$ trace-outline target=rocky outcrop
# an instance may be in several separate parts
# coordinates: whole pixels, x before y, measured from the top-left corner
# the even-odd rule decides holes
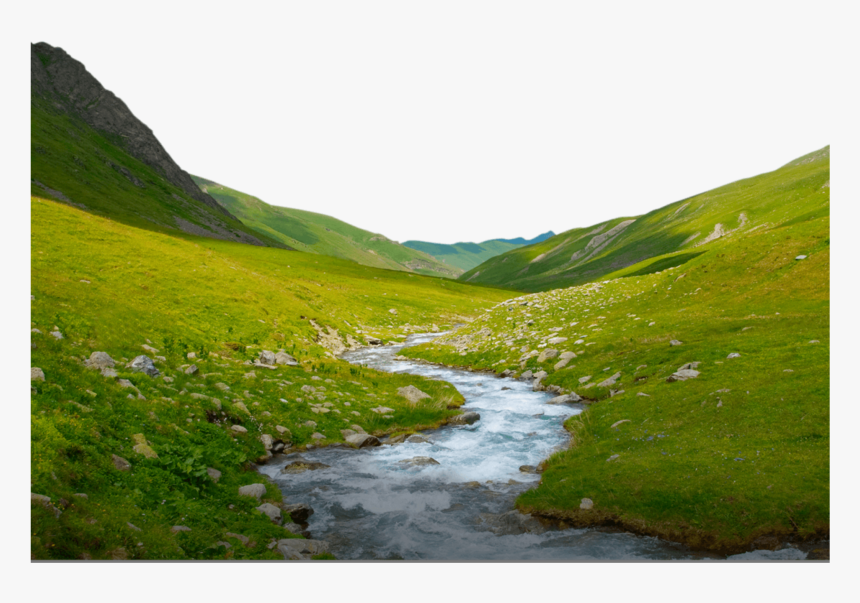
[[[102,86],[86,69],[83,64],[71,57],[63,49],[41,42],[31,45],[31,94],[40,96],[51,102],[54,106],[80,118],[94,129],[122,142],[125,152],[151,167],[168,181],[183,190],[189,197],[206,205],[220,213],[235,219],[230,213],[214,199],[200,190],[188,174],[176,164],[148,127],[135,117],[123,101]],[[115,166],[119,172],[123,166]]]

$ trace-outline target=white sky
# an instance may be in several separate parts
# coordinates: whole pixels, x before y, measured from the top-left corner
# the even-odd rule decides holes
[[[43,41],[64,48],[147,124],[182,168],[279,205],[321,212],[401,241],[415,239],[449,243],[535,235],[550,229],[558,232],[615,217],[636,215],[737,179],[768,171],[831,142],[826,96],[835,62],[830,51],[831,4],[806,2],[678,3],[630,2],[401,2],[305,2],[204,4],[88,2],[39,3],[24,24],[31,42]]]

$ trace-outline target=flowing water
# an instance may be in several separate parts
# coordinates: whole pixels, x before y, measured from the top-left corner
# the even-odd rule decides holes
[[[364,449],[324,448],[301,453],[305,459],[326,463],[330,468],[285,475],[279,474],[288,457],[260,468],[276,482],[289,503],[306,502],[315,509],[308,526],[313,538],[327,540],[333,553],[340,559],[487,560],[562,560],[697,559],[711,557],[659,539],[597,529],[560,529],[537,527],[536,531],[517,533],[513,530],[490,531],[487,516],[511,511],[518,494],[535,486],[540,476],[519,472],[521,465],[536,465],[568,440],[561,423],[582,409],[567,405],[547,405],[550,394],[532,391],[526,383],[468,371],[393,359],[404,346],[389,346],[349,352],[342,358],[384,371],[419,375],[452,383],[466,399],[464,409],[478,412],[482,418],[471,426],[448,426],[425,434],[433,443],[406,443]],[[433,457],[440,464],[414,467],[397,462],[419,456]],[[432,339],[435,335],[410,336],[405,345],[415,345]]]

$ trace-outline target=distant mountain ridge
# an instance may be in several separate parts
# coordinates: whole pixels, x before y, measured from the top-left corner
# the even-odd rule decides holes
[[[181,231],[191,234],[253,244],[283,247],[281,243],[253,232],[214,199],[200,190],[188,174],[177,165],[154,135],[151,129],[134,116],[124,102],[103,86],[76,60],[62,49],[41,42],[31,46],[31,191],[34,195],[45,196],[140,227],[158,230]]]
[[[462,270],[469,270],[495,256],[516,248],[541,242],[555,235],[551,230],[530,240],[521,237],[513,239],[494,239],[485,241],[481,243],[461,242],[453,244],[443,244],[412,240],[404,242],[403,246],[420,251],[432,256],[438,260]]]
[[[192,178],[205,193],[213,197],[247,226],[296,250],[325,255],[351,260],[363,265],[455,279],[463,270],[449,265],[425,253],[401,245],[380,234],[364,230],[330,216],[313,212],[268,204],[258,198],[225,186],[209,179],[193,176]]]

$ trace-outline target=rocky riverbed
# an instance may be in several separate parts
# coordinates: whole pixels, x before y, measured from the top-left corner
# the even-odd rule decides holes
[[[473,424],[453,425],[395,444],[357,450],[332,447],[301,452],[304,462],[318,464],[314,470],[282,473],[283,467],[297,460],[293,454],[260,468],[278,484],[288,502],[309,504],[315,511],[308,519],[307,529],[314,539],[325,540],[338,559],[497,560],[689,559],[718,558],[656,539],[615,531],[595,529],[559,529],[513,510],[516,497],[541,479],[533,468],[569,439],[561,424],[568,417],[583,410],[575,404],[547,404],[553,394],[532,391],[531,384],[469,371],[394,359],[403,345],[367,348],[345,354],[344,359],[386,371],[418,374],[452,383],[467,399],[463,411],[477,412],[481,418]],[[807,553],[791,548],[775,551],[757,551],[745,555],[760,559],[804,559]],[[416,345],[438,335],[412,335],[404,345]]]

